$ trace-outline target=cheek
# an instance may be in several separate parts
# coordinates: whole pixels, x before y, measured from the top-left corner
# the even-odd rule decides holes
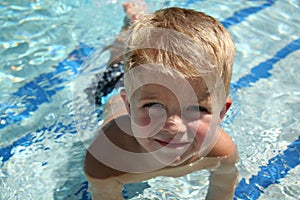
[[[190,131],[193,135],[196,138],[194,138],[197,143],[202,143],[206,135],[208,134],[210,126],[210,119],[206,118],[202,119],[201,117],[201,120],[199,120],[189,123]]]
[[[131,114],[131,117],[138,126],[145,127],[145,128],[148,127],[148,128],[153,127],[151,128],[158,127],[156,128],[154,129],[162,128],[166,120],[166,114],[164,113],[158,113],[151,111],[150,112],[146,109],[139,109],[137,110]]]
[[[158,133],[159,133],[162,128],[164,124],[164,120],[163,120],[156,118],[150,116],[148,112],[141,109],[136,112],[132,112],[131,117],[131,128],[134,136],[141,139],[144,139],[152,137]]]
[[[144,111],[140,111],[132,110],[131,113],[131,117],[134,122],[138,125],[142,127],[148,126],[150,124],[151,120],[151,119],[148,113]]]
[[[208,127],[206,125],[202,124],[200,124],[195,130],[195,138],[197,141],[201,141],[202,142],[207,134],[208,132]]]

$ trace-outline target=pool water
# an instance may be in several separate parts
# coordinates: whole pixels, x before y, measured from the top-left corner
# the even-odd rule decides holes
[[[56,1],[44,0],[19,1],[15,0],[6,1],[2,0],[0,4],[0,115],[0,199],[90,199],[82,169],[82,163],[87,145],[91,140],[93,131],[97,123],[97,113],[84,101],[85,96],[80,93],[89,83],[85,78],[92,52],[96,52],[110,42],[122,27],[124,14],[120,0],[78,0],[72,1],[60,0]],[[234,67],[231,94],[233,104],[222,126],[231,135],[238,147],[240,155],[239,169],[240,179],[235,195],[235,199],[300,199],[300,122],[300,91],[299,68],[300,52],[300,2],[295,0],[269,1],[216,1],[194,0],[169,1],[155,0],[148,2],[150,11],[169,6],[179,6],[203,11],[221,21],[231,34],[236,44],[237,52]],[[203,199],[207,190],[207,171],[200,171],[178,178],[158,177],[142,183],[126,185],[123,194],[127,199]],[[101,71],[107,58],[103,55],[95,60]]]

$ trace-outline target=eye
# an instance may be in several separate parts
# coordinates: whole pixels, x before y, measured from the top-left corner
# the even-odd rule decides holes
[[[147,103],[143,105],[143,108],[164,108],[164,106],[163,105],[159,103],[151,102],[152,103]]]
[[[205,107],[197,105],[193,106],[186,107],[188,108],[185,110],[189,111],[202,112],[208,112],[208,111]]]
[[[188,106],[185,110],[183,114],[185,119],[188,121],[192,121],[197,120],[200,118],[201,118],[201,114],[207,113],[209,111],[206,108],[198,105],[194,105],[192,106]]]
[[[164,116],[166,115],[166,111],[164,106],[163,105],[159,103],[154,103],[155,102],[151,103],[148,103],[143,105],[143,108],[146,108],[148,110],[149,114],[149,115],[154,117],[155,115],[155,117]]]

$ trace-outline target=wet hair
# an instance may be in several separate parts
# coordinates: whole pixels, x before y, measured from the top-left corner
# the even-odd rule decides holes
[[[152,14],[146,15],[131,26],[126,46],[125,57],[125,72],[140,65],[151,64],[163,73],[173,75],[174,69],[180,73],[183,77],[194,81],[201,80],[206,76],[217,75],[223,82],[227,97],[229,92],[232,72],[232,67],[235,54],[235,48],[234,43],[230,35],[220,22],[204,13],[189,9],[173,7],[159,10]]]

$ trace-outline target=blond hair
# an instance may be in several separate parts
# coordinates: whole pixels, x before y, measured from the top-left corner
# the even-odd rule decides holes
[[[177,70],[183,77],[195,80],[202,79],[203,75],[216,72],[223,82],[227,96],[229,94],[233,60],[234,62],[235,49],[233,41],[226,29],[214,18],[203,13],[188,9],[171,7],[165,9],[159,10],[152,14],[146,15],[132,25],[126,46],[125,59],[125,72],[137,66],[147,64],[159,64],[159,70],[167,74],[173,75],[171,68]]]

